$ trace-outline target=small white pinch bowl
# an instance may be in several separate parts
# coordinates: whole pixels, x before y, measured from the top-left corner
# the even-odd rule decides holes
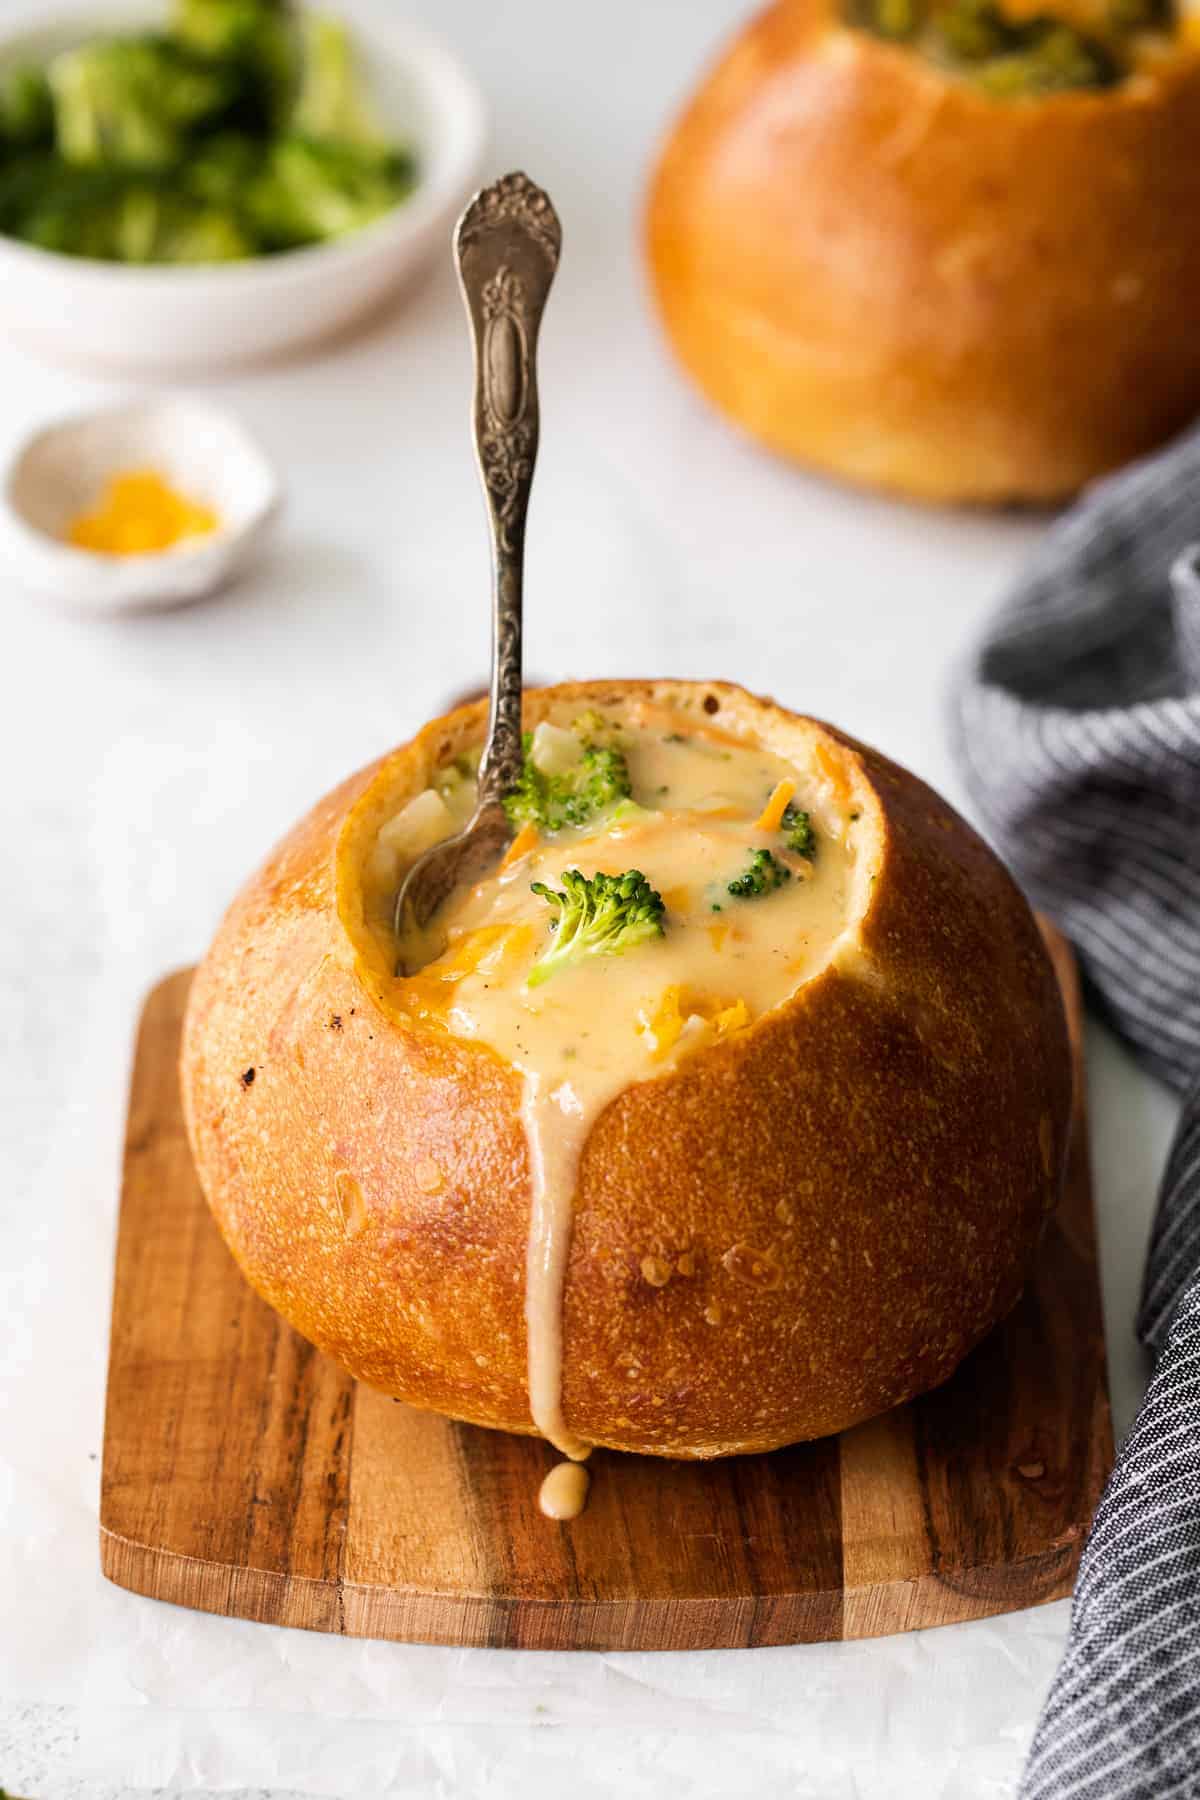
[[[416,146],[419,179],[411,196],[359,231],[327,244],[226,264],[134,267],[68,256],[0,236],[0,323],[33,347],[69,363],[158,377],[191,374],[283,356],[342,330],[372,311],[448,246],[451,224],[479,176],[487,129],[486,107],[473,77],[437,39],[394,13],[395,0],[340,0],[331,8],[350,24],[366,84],[384,123]],[[99,35],[161,27],[166,0],[98,0],[60,12],[45,0],[10,0],[0,31],[0,72],[30,61],[38,62]]]
[[[190,603],[225,586],[246,564],[267,533],[281,506],[281,488],[269,461],[234,417],[207,404],[168,400],[107,408],[50,424],[27,439],[10,464],[3,489],[4,545],[13,575],[25,587],[78,611],[102,614],[160,609]],[[219,519],[216,531],[158,552],[120,556],[80,549],[65,541],[72,520],[95,505],[112,475],[151,466],[184,496],[212,507]]]

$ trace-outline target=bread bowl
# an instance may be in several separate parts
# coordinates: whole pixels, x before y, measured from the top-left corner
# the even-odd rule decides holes
[[[561,685],[525,695],[534,745],[584,732],[621,747],[634,798],[556,836],[518,834],[504,869],[465,898],[447,948],[413,974],[399,974],[391,908],[403,864],[454,823],[485,722],[483,703],[462,706],[329,794],[286,837],[233,903],[193,983],[182,1050],[183,1101],[198,1173],[220,1228],[250,1283],[304,1335],[363,1380],[408,1402],[489,1427],[548,1436],[571,1456],[591,1445],[690,1459],[756,1451],[839,1430],[939,1383],[1017,1299],[1062,1178],[1071,1082],[1059,989],[1026,902],[985,844],[922,782],[853,739],[724,683],[614,681]],[[591,954],[530,987],[530,974],[566,952],[546,921],[557,905],[531,886],[537,872],[627,868],[634,853],[662,888],[666,925],[617,955]],[[739,891],[739,869],[756,849],[778,880]],[[563,1116],[576,1095],[566,1135],[545,1124],[554,1104]]]
[[[1112,24],[1140,13],[1137,5],[1101,15],[1101,0],[1054,7],[1087,50],[1042,78],[1094,84],[1040,92],[1020,43],[1046,43],[1047,20],[1008,20],[986,0],[855,0],[779,0],[751,22],[701,83],[667,138],[651,180],[645,232],[651,284],[667,334],[686,372],[719,410],[774,451],[842,477],[928,501],[1050,503],[1166,439],[1200,410],[1200,338],[1192,327],[1191,298],[1200,282],[1200,41],[1194,19],[1147,7],[1154,29]],[[1019,47],[995,56],[959,54],[936,21],[984,22]],[[903,42],[881,35],[891,20]]]

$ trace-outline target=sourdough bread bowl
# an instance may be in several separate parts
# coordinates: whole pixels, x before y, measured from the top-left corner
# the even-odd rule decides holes
[[[924,14],[909,0],[862,0],[852,16],[835,0],[779,0],[751,23],[706,76],[667,138],[651,182],[645,234],[652,287],[669,338],[687,374],[723,413],[776,452],[842,477],[927,501],[1050,503],[1166,439],[1200,411],[1200,341],[1190,313],[1200,279],[1200,44],[1193,23],[1148,6],[1160,29],[1127,28],[1118,42],[1087,1],[1075,8],[1079,40],[1052,36],[1046,17],[1008,24],[989,0],[933,0]],[[989,58],[978,33],[966,43],[976,61],[962,60],[935,24],[951,8],[954,46],[976,25],[1015,45]]]
[[[587,716],[632,719],[661,758],[694,741],[716,772],[751,752],[787,762],[814,824],[837,912],[784,1001],[748,1016],[727,1005],[684,1055],[675,1039],[588,1120],[568,1198],[570,1224],[558,1294],[561,1413],[575,1441],[686,1459],[756,1451],[837,1431],[939,1383],[1016,1301],[1062,1180],[1072,1082],[1059,991],[1032,915],[1007,873],[975,833],[920,780],[842,734],[726,684],[630,681],[571,684],[527,693],[526,726]],[[410,1403],[505,1431],[535,1433],[530,1352],[531,1143],[519,1069],[426,1005],[430,975],[398,976],[389,914],[398,868],[393,827],[483,735],[483,704],[463,705],[327,796],[291,832],[233,903],[193,983],[182,1051],[182,1092],[198,1173],[220,1228],[250,1283],[303,1334],[361,1379]],[[594,961],[589,1007],[620,1007],[656,954],[674,955],[669,932],[662,945]],[[800,864],[786,891],[744,902],[748,919],[786,922],[805,901]],[[713,902],[710,950],[741,901]],[[616,825],[652,845],[659,813]]]

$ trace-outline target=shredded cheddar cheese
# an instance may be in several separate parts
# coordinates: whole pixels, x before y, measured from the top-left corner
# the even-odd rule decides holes
[[[685,1022],[681,1004],[681,988],[674,984],[665,988],[654,1014],[639,1013],[639,1023],[642,1034],[654,1056],[663,1057],[669,1054],[679,1039]]]
[[[539,840],[538,830],[532,822],[526,821],[507,848],[501,863],[501,868],[507,868],[537,847]]]
[[[718,1037],[724,1037],[744,1028],[750,1023],[749,1010],[744,1000],[740,998],[713,1014],[711,1022]]]
[[[668,1056],[687,1032],[690,1048],[699,1048],[702,1044],[726,1037],[751,1023],[750,1011],[743,997],[728,1001],[694,997],[678,985],[672,984],[665,989],[653,1014],[639,1012],[639,1027],[652,1055],[660,1059]]]
[[[157,470],[147,468],[123,471],[110,478],[94,509],[77,516],[68,529],[68,541],[77,548],[114,556],[146,555],[168,550],[186,540],[211,534],[218,528],[219,518],[214,509],[177,492]]]
[[[406,1008],[425,1018],[435,1018],[444,1014],[451,1004],[454,985],[476,973],[502,979],[510,972],[515,962],[528,953],[534,937],[533,929],[527,924],[494,924],[479,927],[466,933],[418,975],[407,980],[401,990],[401,999]]]
[[[774,832],[779,829],[786,809],[796,791],[796,782],[787,778],[779,780],[756,823],[756,828],[765,832]]]
[[[844,804],[848,802],[850,795],[850,784],[845,765],[846,759],[840,759],[823,743],[817,743],[814,752],[814,761],[817,769],[829,786],[838,802]]]

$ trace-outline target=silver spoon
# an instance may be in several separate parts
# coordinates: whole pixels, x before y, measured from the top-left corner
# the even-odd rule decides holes
[[[538,444],[539,420],[535,357],[540,321],[559,258],[562,228],[548,196],[522,173],[514,171],[479,192],[466,207],[455,232],[455,254],[473,339],[475,368],[474,445],[489,514],[493,573],[492,670],[487,738],[478,773],[476,810],[465,829],[419,856],[401,884],[395,907],[396,936],[424,929],[454,889],[478,880],[499,858],[513,833],[502,803],[522,772],[522,605],[525,522]]]

